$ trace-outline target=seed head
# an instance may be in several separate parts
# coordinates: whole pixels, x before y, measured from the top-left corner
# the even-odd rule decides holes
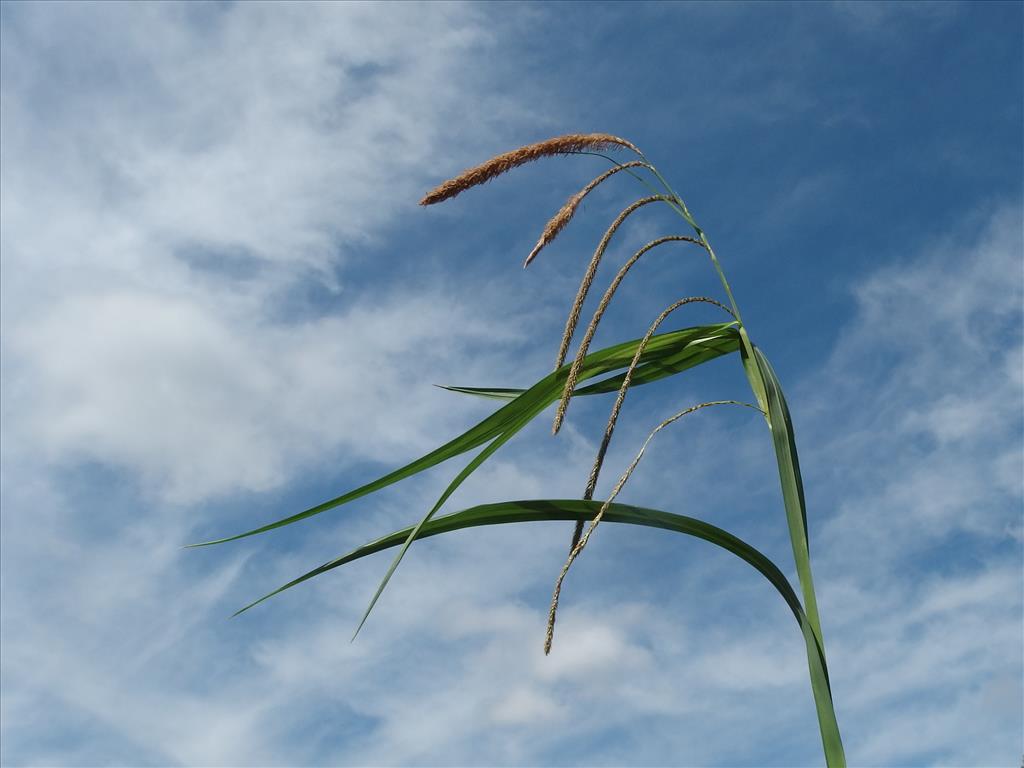
[[[609,177],[622,170],[634,167],[650,167],[645,161],[631,161],[617,165],[604,172],[567,200],[560,210],[548,221],[540,238],[524,262],[524,268],[528,266],[540,251],[554,239],[573,217],[579,205],[590,192]]]
[[[515,150],[498,155],[465,171],[456,177],[444,182],[426,194],[420,202],[421,205],[429,205],[449,199],[472,187],[486,182],[516,167],[546,156],[577,153],[585,150],[598,151],[621,148],[627,148],[641,155],[639,149],[627,140],[608,134],[595,133],[591,134],[568,134],[521,147]]]

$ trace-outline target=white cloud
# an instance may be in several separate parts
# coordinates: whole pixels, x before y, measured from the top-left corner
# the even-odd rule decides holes
[[[329,518],[275,555],[257,548],[181,553],[188,531],[184,506],[230,491],[270,489],[328,460],[381,459],[426,448],[426,435],[453,426],[449,394],[406,386],[412,369],[430,371],[438,348],[465,367],[469,384],[490,362],[479,349],[473,299],[455,303],[441,282],[284,321],[279,310],[286,291],[317,281],[337,298],[336,267],[358,260],[358,246],[381,235],[422,187],[426,158],[441,145],[471,145],[482,116],[517,114],[517,102],[475,87],[496,46],[469,5],[236,6],[69,7],[60,16],[32,6],[4,22],[3,311],[4,336],[3,739],[4,763],[309,764],[742,763],[760,759],[768,736],[778,753],[821,759],[798,631],[780,601],[748,568],[684,543],[672,560],[653,559],[652,533],[603,528],[567,583],[554,654],[540,654],[549,589],[564,555],[568,525],[466,532],[415,546],[356,645],[347,639],[389,555],[330,574],[229,623],[221,617],[249,597],[421,508],[424,494],[402,489],[332,525]],[[816,565],[837,700],[852,763],[911,761],[966,764],[1017,760],[1019,743],[1007,738],[1020,721],[1020,549],[1006,549],[1020,502],[1019,280],[1020,215],[1005,208],[984,231],[870,276],[858,289],[858,311],[826,369],[792,390],[814,519]],[[564,466],[586,471],[590,452],[580,435],[568,445],[514,448],[487,466],[466,490],[498,498],[579,491]],[[643,467],[669,487],[700,473],[700,462],[681,470],[656,451]],[[763,459],[764,429],[726,436],[742,458]],[[84,464],[121,471],[85,494],[72,473]],[[452,119],[469,95],[480,96],[475,117]],[[970,535],[972,546],[956,564],[956,538]],[[37,56],[64,45],[68,55]]]
[[[905,558],[959,532],[999,537],[1019,518],[1022,478],[1022,397],[1020,309],[1024,300],[1020,278],[1021,218],[1016,206],[993,211],[988,222],[974,222],[977,240],[970,243],[967,232],[954,232],[925,246],[929,256],[905,261],[880,271],[858,288],[859,319],[848,328],[824,374],[809,384],[807,400],[817,419],[834,425],[821,447],[821,477],[830,477],[841,512],[822,531],[826,546],[846,563],[855,557],[869,562],[892,557]]]
[[[411,210],[425,183],[425,163],[437,147],[469,143],[480,126],[450,119],[474,85],[475,61],[490,43],[476,10],[467,6],[309,5],[301,7],[242,4],[234,6],[71,6],[58,15],[42,7],[19,8],[4,24],[3,300],[6,450],[58,463],[96,461],[139,473],[156,497],[185,503],[234,489],[265,490],[286,481],[297,466],[340,447],[375,458],[396,445],[419,444],[421,425],[407,416],[441,397],[422,388],[405,394],[412,372],[433,377],[435,362],[502,330],[485,326],[440,283],[357,303],[339,293],[335,272],[400,213]],[[319,309],[306,321],[287,320],[280,308],[294,286],[321,280],[341,309]],[[513,98],[480,92],[479,115],[506,116]],[[68,48],[61,55],[39,56],[52,43]]]
[[[12,15],[5,39],[5,177],[12,190],[4,234],[28,256],[44,257],[47,268],[86,263],[95,271],[97,250],[114,266],[151,272],[153,248],[232,248],[260,260],[326,268],[340,243],[347,252],[380,229],[423,184],[424,161],[435,151],[441,133],[449,146],[461,128],[449,118],[473,79],[464,63],[481,52],[489,37],[474,11],[456,6],[318,5],[299,7],[245,4],[226,8],[178,6],[73,7],[58,15],[36,7]],[[107,243],[133,235],[143,239],[141,249],[111,249]],[[68,46],[63,56],[39,57],[49,45]],[[481,94],[489,106],[501,111],[501,100]]]
[[[18,450],[38,449],[45,457],[58,462],[97,460],[138,473],[165,500],[191,502],[233,489],[262,491],[286,481],[296,469],[344,447],[350,457],[384,458],[397,449],[426,448],[424,425],[409,416],[423,412],[444,397],[425,385],[456,350],[470,348],[487,331],[456,303],[446,303],[441,292],[393,295],[352,306],[342,313],[288,328],[268,321],[256,309],[231,316],[199,300],[112,291],[93,297],[71,296],[50,308],[45,318],[11,333],[10,351],[23,379],[14,381],[15,391],[24,394],[7,423],[24,442]],[[444,416],[433,421],[447,427]]]
[[[32,714],[56,695],[61,718],[88,717],[89,733],[38,758],[49,763],[90,763],[121,754],[158,763],[507,764],[570,762],[585,764],[754,762],[769,732],[790,755],[820,756],[799,636],[785,608],[745,565],[721,562],[700,546],[671,562],[617,563],[624,531],[608,525],[578,564],[566,587],[553,656],[540,654],[548,589],[564,554],[566,525],[460,533],[415,547],[357,643],[347,639],[388,555],[326,576],[223,626],[222,612],[323,556],[322,539],[334,551],[409,518],[408,505],[422,505],[423,494],[399,490],[398,500],[365,508],[335,529],[327,521],[298,550],[246,564],[230,558],[216,575],[184,575],[187,562],[159,543],[182,535],[147,521],[96,550],[21,537],[12,572],[38,579],[29,563],[47,558],[51,570],[76,574],[53,588],[5,589],[5,615],[19,621],[16,635],[5,625],[5,664],[11,665],[4,692],[5,723],[32,738]],[[1018,557],[1001,549],[1015,488],[1004,468],[1002,492],[969,499],[970,473],[987,477],[989,458],[1015,451],[1012,347],[974,340],[973,326],[925,297],[936,280],[948,280],[961,310],[987,326],[1014,312],[995,288],[1014,298],[1017,288],[987,279],[1014,254],[1014,218],[1003,211],[969,248],[934,252],[902,266],[911,288],[884,273],[870,277],[859,291],[862,309],[825,369],[791,391],[813,501],[816,570],[839,715],[851,764],[998,764],[1015,759],[1020,745],[1009,737],[1019,721],[1020,582]],[[546,450],[523,446],[486,466],[478,487],[491,498],[544,494],[566,483],[561,463],[546,460]],[[950,432],[943,410],[970,397],[971,364],[992,354],[999,348],[990,378],[991,407],[1006,408],[1007,423],[980,416]],[[944,566],[944,535],[968,530],[995,548],[986,563]],[[919,332],[891,350],[882,341],[904,309],[936,334]],[[74,514],[59,498],[44,505],[32,525],[66,526]],[[867,478],[842,472],[823,490],[830,467],[863,467],[884,459],[886,467]],[[887,366],[909,390],[878,380],[875,354],[889,354]],[[929,387],[929,364],[949,370],[942,387]],[[924,429],[930,440],[905,459],[907,442]],[[647,459],[660,478],[672,478],[658,451]],[[28,487],[12,506],[27,510],[40,491]],[[933,338],[946,339],[957,354],[935,355]],[[578,444],[569,459],[586,469],[585,445]],[[827,499],[855,498],[830,516]],[[810,394],[824,387],[836,395],[820,403]],[[125,583],[109,583],[113,572],[133,574]],[[916,417],[894,418],[911,401]],[[942,498],[937,515],[923,493]],[[609,574],[626,574],[622,583],[608,583]],[[719,581],[707,591],[709,568]],[[226,551],[202,562],[225,562]],[[917,287],[921,304],[907,306]],[[935,527],[921,538],[922,520]]]
[[[794,411],[811,415],[805,477],[812,509],[838,509],[820,524],[816,559],[823,614],[841,719],[845,717],[850,758],[866,765],[924,761],[952,765],[1008,764],[1020,756],[1022,603],[1020,548],[1012,533],[1020,528],[1024,477],[1022,455],[1021,305],[1021,213],[1016,203],[974,217],[863,281],[857,289],[859,315],[847,328],[826,368],[799,388]]]

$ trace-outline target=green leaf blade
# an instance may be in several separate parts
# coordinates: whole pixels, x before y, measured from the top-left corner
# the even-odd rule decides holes
[[[813,683],[815,665],[820,663],[821,672],[827,683],[827,665],[810,561],[806,505],[794,431],[788,406],[779,381],[769,361],[758,347],[751,345],[750,365],[747,373],[761,386],[768,409],[769,422],[778,469],[791,544],[807,618],[807,624],[816,653],[812,654],[808,645],[808,661],[812,674],[812,683],[825,755],[828,766],[845,766],[845,755],[835,718],[830,694],[826,705],[822,693]]]
[[[605,522],[654,527],[703,539],[741,558],[765,577],[783,598],[797,621],[804,639],[813,691],[829,768],[843,768],[845,762],[832,700],[824,654],[797,595],[780,569],[761,552],[732,534],[707,522],[658,510],[614,503],[608,507],[604,517]],[[512,501],[481,505],[429,520],[384,536],[314,569],[241,609],[238,614],[281,592],[329,571],[375,553],[407,543],[418,526],[418,538],[426,538],[466,528],[536,521],[585,521],[593,519],[602,506],[601,502],[571,499]]]
[[[545,377],[467,431],[431,452],[397,469],[351,491],[297,513],[235,535],[189,545],[189,547],[201,547],[230,542],[286,526],[349,503],[480,446],[498,437],[527,413],[533,418],[559,397],[569,369],[567,365]],[[646,363],[664,362],[670,369],[675,365],[679,371],[734,350],[730,340],[737,333],[731,322],[683,329],[658,335],[651,339],[641,359]],[[640,340],[636,339],[590,353],[587,357],[579,379],[584,380],[628,366]]]
[[[732,333],[692,343],[686,350],[638,365],[631,379],[631,387],[641,386],[680,373],[710,360],[736,351],[741,348],[738,336]],[[526,391],[522,389],[499,387],[475,387],[448,385],[436,385],[448,391],[491,399],[510,400]],[[574,390],[574,396],[589,396],[617,392],[626,376],[624,372]]]

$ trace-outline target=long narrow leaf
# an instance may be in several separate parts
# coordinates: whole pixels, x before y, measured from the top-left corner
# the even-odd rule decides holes
[[[380,582],[353,635],[353,640],[362,628],[412,542],[416,539],[423,527],[436,513],[444,503],[466,478],[540,412],[551,401],[536,397],[532,407],[525,407],[522,415],[465,467],[452,481],[435,504],[411,531]],[[677,373],[704,360],[718,355],[712,354],[716,348],[709,339],[701,339],[690,343],[686,349],[690,354],[669,361],[649,374],[648,380],[652,380],[651,376],[662,377],[669,375],[669,371]],[[708,345],[703,353],[696,345],[705,341]],[[626,373],[610,378],[618,380],[616,389]],[[646,364],[650,366],[660,366],[656,361]],[[530,398],[534,395],[524,392],[523,397]],[[608,378],[598,384],[607,385]]]
[[[755,363],[764,385],[771,422],[771,430],[795,562],[809,619],[820,641],[822,637],[816,602],[810,565],[806,507],[801,474],[790,413],[779,382],[771,365],[761,350],[755,346],[753,350]]]
[[[740,351],[744,371],[758,404],[761,409],[770,428],[771,424],[771,417],[766,395],[763,377],[754,359],[754,347],[745,329],[741,325],[739,332],[741,342]]]
[[[779,381],[771,365],[761,350],[753,345],[753,366],[748,367],[748,374],[754,374],[762,386],[769,413],[769,420],[779,473],[790,538],[808,624],[818,652],[812,655],[808,650],[808,659],[813,671],[814,659],[820,658],[824,666],[825,652],[810,563],[806,507],[794,432],[788,407]],[[845,756],[837,725],[834,729],[828,724],[835,719],[830,696],[825,700],[821,691],[814,687],[815,702],[818,712],[826,760],[829,766],[845,766]]]
[[[790,607],[798,617],[804,613],[800,601],[782,572],[762,553],[721,528],[694,518],[652,509],[612,502],[602,520],[659,528],[695,536],[720,546],[739,556],[762,572],[780,591]],[[421,525],[419,538],[426,538],[466,528],[520,522],[591,520],[601,510],[602,502],[576,499],[557,500],[518,500],[479,505],[435,518]],[[379,538],[308,572],[237,611],[235,616],[276,595],[314,577],[372,554],[403,544],[416,526],[410,526]]]
[[[428,523],[444,503],[469,475],[519,431],[532,417],[521,419],[479,453],[450,483],[429,512],[412,528],[389,567],[364,613],[353,635],[353,640],[363,626],[412,542],[421,534],[424,525]]]
[[[682,353],[667,356],[637,366],[631,381],[631,387],[650,383],[676,374],[707,360],[735,351],[738,347],[738,339],[734,334],[691,343]],[[475,387],[448,385],[436,385],[440,388],[453,392],[472,395],[489,399],[512,400],[527,390],[523,389],[499,387]],[[624,372],[606,378],[592,384],[574,389],[574,396],[583,396],[617,392],[625,376]],[[694,350],[699,345],[704,350],[695,354]]]
[[[525,391],[524,389],[508,388],[493,388],[469,387],[450,385],[435,385],[442,389],[453,392],[472,395],[489,399],[495,399],[508,401],[514,399]]]
[[[504,433],[508,427],[528,413],[533,417],[557,399],[569,370],[566,365],[546,377],[467,431],[433,451],[377,479],[344,494],[300,512],[236,535],[190,545],[196,547],[228,542],[289,525],[355,500],[482,445]],[[684,329],[655,336],[650,342],[642,358],[647,363],[662,363],[674,373],[736,350],[738,346],[738,334],[732,322]],[[580,380],[587,379],[628,366],[640,340],[636,339],[594,352],[586,357]]]
[[[776,589],[789,606],[803,634],[809,665],[810,676],[829,768],[841,768],[845,763],[831,696],[825,659],[799,599],[781,570],[768,558],[746,542],[718,527],[697,519],[656,510],[614,503],[608,507],[603,519],[608,522],[654,527],[700,538],[724,549],[739,557],[759,571]],[[425,538],[465,528],[522,522],[567,520],[582,521],[593,519],[602,506],[601,502],[577,500],[528,500],[482,505],[419,523],[418,537]],[[409,527],[380,538],[308,572],[239,610],[236,616],[273,596],[324,573],[364,557],[393,547],[407,545],[416,527]]]

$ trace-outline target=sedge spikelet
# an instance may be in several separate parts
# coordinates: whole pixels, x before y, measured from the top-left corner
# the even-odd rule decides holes
[[[681,411],[663,421],[650,432],[630,465],[620,477],[610,494],[589,526],[585,535],[575,541],[556,581],[549,612],[547,629],[545,634],[544,653],[549,654],[552,646],[554,629],[562,585],[567,574],[573,563],[588,543],[591,536],[601,521],[605,513],[627,482],[643,457],[650,442],[658,432],[685,416],[708,407],[722,405],[736,405],[761,410],[751,404],[733,400],[721,400],[704,402]],[[582,531],[582,521],[578,525]]]
[[[607,229],[589,263],[571,308],[564,331],[556,361],[555,370],[562,366],[579,320],[579,316],[601,260],[614,234],[628,216],[643,206],[659,201],[671,203],[672,199],[664,195],[653,195],[636,201],[625,208]],[[558,410],[552,430],[556,435],[564,417],[564,410]]]
[[[543,248],[552,242],[573,217],[577,209],[585,197],[594,189],[614,174],[625,169],[636,167],[652,168],[647,162],[637,160],[617,165],[609,169],[597,177],[567,200],[560,210],[547,223],[537,243],[527,257],[523,266],[527,267]]]
[[[599,151],[621,148],[627,148],[642,155],[637,147],[627,140],[605,133],[567,134],[524,146],[496,156],[463,172],[457,176],[442,183],[427,193],[420,201],[420,205],[431,205],[451,198],[470,188],[486,182],[514,168],[547,156],[577,153],[583,151]]]
[[[648,243],[640,249],[622,266],[603,296],[584,335],[569,372],[559,405],[559,410],[564,416],[574,389],[578,381],[583,362],[601,320],[616,291],[630,269],[646,252],[663,243],[678,241],[692,243],[702,247],[701,241],[689,236],[673,235],[659,238]]]
[[[712,298],[704,296],[682,298],[665,309],[656,319],[638,345],[637,350],[625,374],[609,416],[604,433],[589,476],[583,498],[588,499],[592,498],[605,457],[627,392],[632,382],[633,374],[645,349],[651,338],[663,321],[676,310],[691,303],[707,303],[718,307],[732,315],[731,309]],[[573,534],[570,551],[578,545],[583,529],[583,522],[577,522]]]

